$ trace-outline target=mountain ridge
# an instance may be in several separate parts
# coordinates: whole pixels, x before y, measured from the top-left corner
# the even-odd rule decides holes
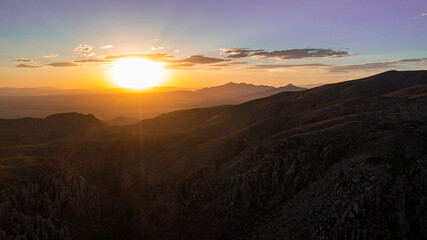
[[[426,211],[427,133],[427,71],[392,71],[368,77],[295,92],[284,92],[239,104],[175,111],[142,121],[134,125],[106,128],[85,137],[52,139],[59,142],[42,152],[39,145],[0,146],[0,166],[16,153],[25,153],[27,157],[42,156],[54,159],[55,166],[77,175],[85,181],[78,186],[85,189],[88,184],[93,191],[81,190],[81,201],[89,203],[101,202],[105,205],[90,205],[99,213],[87,216],[76,202],[66,209],[76,212],[59,219],[54,210],[42,216],[57,219],[49,229],[61,229],[68,225],[70,237],[78,237],[89,230],[77,224],[82,218],[71,216],[82,216],[89,221],[99,222],[91,239],[104,239],[102,234],[111,225],[115,236],[130,234],[129,239],[347,239],[354,237],[369,239],[422,239],[426,228],[423,221]],[[20,189],[30,189],[36,199],[40,196],[51,201],[55,208],[61,207],[61,201],[56,201],[55,191],[62,191],[64,180],[49,186],[50,197],[26,184],[16,186],[18,190],[9,192],[7,196],[20,196]],[[20,224],[30,226],[36,213],[46,208],[34,206],[31,211],[26,211],[20,202],[11,203],[27,221]],[[47,184],[52,180],[39,180],[34,174],[32,182]],[[13,209],[6,206],[1,214],[15,214]],[[106,190],[102,195],[88,194],[98,189]],[[6,237],[19,230],[6,228]],[[104,213],[114,212],[115,220],[110,220]],[[128,228],[124,231],[117,223],[125,223]],[[64,203],[74,203],[72,195]],[[80,190],[74,183],[72,192]],[[56,179],[76,179],[70,176]]]

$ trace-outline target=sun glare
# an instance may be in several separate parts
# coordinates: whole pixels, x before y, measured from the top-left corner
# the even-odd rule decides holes
[[[120,59],[115,62],[113,67],[110,73],[113,81],[117,86],[124,88],[136,90],[140,90],[161,85],[165,79],[166,71],[163,63],[155,62],[140,58],[128,58],[124,59]]]

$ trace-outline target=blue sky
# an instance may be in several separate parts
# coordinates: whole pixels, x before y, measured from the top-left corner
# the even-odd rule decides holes
[[[40,66],[54,62],[66,62],[75,61],[76,56],[75,48],[81,44],[92,46],[94,55],[98,60],[104,56],[128,53],[166,53],[172,55],[177,59],[184,59],[193,55],[202,55],[207,57],[226,58],[221,49],[237,48],[262,49],[267,52],[295,49],[331,49],[335,51],[346,51],[351,54],[341,57],[309,57],[290,59],[281,59],[264,56],[260,59],[254,56],[237,60],[255,64],[298,64],[355,65],[393,61],[400,59],[421,59],[418,61],[394,64],[389,68],[406,69],[426,69],[427,45],[427,0],[404,0],[352,1],[347,0],[267,1],[168,1],[164,0],[150,1],[120,1],[110,0],[98,1],[2,0],[0,4],[0,74],[8,77],[0,81],[1,85],[14,85],[16,81],[24,83],[26,75],[16,71],[48,71],[44,69],[15,69],[18,63],[14,60],[21,58],[29,59],[33,65]],[[386,65],[377,70],[372,67],[356,67],[355,76],[387,70]],[[235,67],[220,70],[229,72],[223,81],[228,81],[228,76],[236,80],[236,73],[229,73]],[[276,66],[274,74],[282,74],[286,79],[286,71],[280,72]],[[324,79],[330,76],[330,71],[324,71]],[[109,49],[99,49],[105,45],[114,45]],[[200,68],[194,67],[187,71],[200,71]],[[54,58],[43,58],[48,55],[58,55]],[[164,49],[151,50],[155,45]],[[183,74],[191,79],[191,73]],[[342,77],[352,77],[350,73]],[[79,56],[84,59],[89,56]]]

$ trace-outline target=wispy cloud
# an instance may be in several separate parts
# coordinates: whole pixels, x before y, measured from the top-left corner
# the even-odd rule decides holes
[[[42,57],[44,58],[55,58],[59,56],[56,54],[49,54],[51,55],[46,55]]]
[[[115,47],[112,45],[107,45],[99,47],[102,49],[107,49]]]
[[[24,58],[17,58],[19,59],[15,59],[12,61],[17,62],[32,62],[32,60]]]
[[[193,67],[197,64],[187,63],[177,63],[175,64],[170,64],[166,65],[166,68],[170,70],[187,70],[194,69],[191,67]]]
[[[80,44],[79,46],[75,47],[74,51],[80,54],[88,56],[92,56],[96,53],[91,52],[93,49],[93,47],[89,45],[85,44]]]
[[[421,17],[426,17],[427,15],[427,13],[422,13],[422,14],[414,16],[414,17],[411,18],[414,20],[416,20]]]
[[[19,64],[15,67],[18,68],[39,68],[43,66],[30,65],[26,64]]]
[[[391,68],[393,64],[389,62],[380,62],[376,63],[367,63],[348,65],[343,65],[331,66],[329,70],[331,72],[345,72],[359,70],[369,70],[378,69]]]
[[[127,54],[115,55],[106,56],[105,59],[110,60],[114,60],[124,58],[145,58],[154,61],[159,61],[166,62],[170,61],[171,58],[175,58],[173,57],[175,56],[164,53],[157,53],[153,54],[145,53],[131,53]]]
[[[331,66],[329,69],[330,72],[345,72],[359,70],[371,70],[380,69],[395,68],[402,64],[413,63],[417,63],[426,64],[427,62],[427,58],[411,58],[409,59],[400,59],[383,62],[364,63],[360,64],[346,65],[341,65]]]
[[[81,60],[76,60],[73,62],[78,63],[105,63],[112,62],[111,60],[105,59],[85,59]]]
[[[286,68],[305,67],[326,67],[331,65],[316,63],[312,63],[314,64],[263,64],[253,65],[246,68],[247,69],[280,69]]]
[[[59,67],[74,67],[81,66],[73,62],[56,62],[54,63],[45,64],[46,66]]]
[[[154,51],[156,50],[160,50],[164,49],[164,47],[158,46],[154,46],[150,49]]]

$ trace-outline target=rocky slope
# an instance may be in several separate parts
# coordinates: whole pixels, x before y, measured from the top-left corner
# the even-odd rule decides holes
[[[0,201],[4,221],[0,223],[0,238],[47,239],[38,229],[43,229],[52,239],[123,239],[123,237],[137,239],[425,239],[427,228],[427,180],[427,71],[398,72],[392,71],[362,79],[327,85],[298,92],[286,92],[234,106],[222,106],[173,112],[130,126],[109,128],[88,136],[54,139],[47,144],[1,146],[0,153],[4,166],[16,154],[46,159],[34,165],[54,175],[55,181],[47,180],[39,174],[34,174],[31,182],[8,182]],[[10,199],[25,199],[21,195],[27,191],[35,203],[29,207],[21,201]],[[112,234],[103,234],[110,225]],[[15,165],[10,173],[20,173]],[[89,214],[84,210],[88,207],[93,210]],[[50,187],[45,190],[45,181]],[[38,238],[32,236],[34,230]],[[70,212],[63,210],[65,205]]]

